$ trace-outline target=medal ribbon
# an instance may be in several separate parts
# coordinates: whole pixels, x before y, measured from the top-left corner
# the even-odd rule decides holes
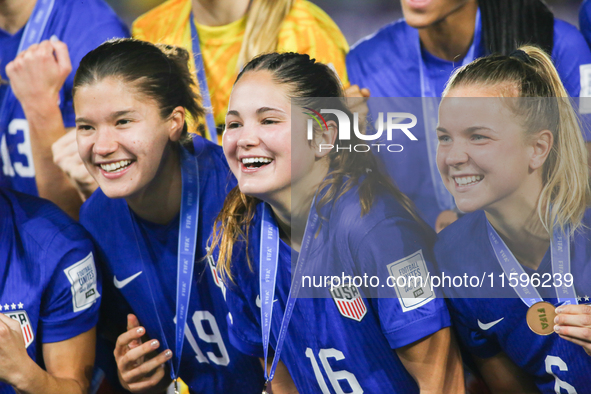
[[[570,239],[568,226],[564,234],[557,225],[555,226],[551,243],[551,254],[552,270],[553,274],[559,274],[563,276],[570,272]],[[510,274],[515,272],[519,276],[525,271],[493,227],[487,219],[488,234],[490,242],[498,261],[502,268],[507,278],[510,279]],[[527,286],[517,286],[513,288],[524,303],[529,307],[538,302],[543,301],[536,288],[529,281]],[[574,286],[568,287],[563,283],[563,286],[555,288],[558,300],[560,304],[571,304],[576,305],[577,301]]]
[[[32,45],[40,42],[42,36],[53,8],[55,0],[38,0],[26,25],[16,54],[18,54],[26,50]],[[0,140],[8,128],[8,124],[10,120],[10,115],[14,109],[17,100],[9,84],[5,94],[0,111]]]
[[[205,71],[199,40],[199,36],[194,21],[192,12],[190,18],[192,49],[195,65],[198,83],[202,99],[203,106],[207,109],[211,108],[212,110],[207,112],[205,116],[207,125],[206,129],[206,138],[217,144],[217,134],[216,127],[213,115],[213,110],[211,100],[206,78]]]
[[[198,223],[199,193],[199,176],[197,159],[182,148],[180,149],[181,163],[182,187],[179,227],[177,267],[177,286],[175,328],[175,352],[171,361],[171,378],[175,383],[179,373],[184,337],[184,329],[186,322],[191,289],[195,256]],[[160,336],[165,348],[170,349],[158,311],[149,275],[146,279],[155,312],[155,317],[160,329]],[[128,205],[131,222],[144,272],[151,272],[145,265],[142,255],[143,248],[140,246],[136,228],[136,222]]]
[[[267,373],[267,363],[273,304],[275,289],[276,274],[278,265],[279,233],[277,226],[266,204],[263,205],[263,219],[261,227],[260,253],[259,267],[260,271],[261,325],[262,331],[265,365],[265,376],[266,382],[272,381],[278,363],[280,359],[280,355],[297,296],[301,287],[301,279],[304,267],[307,262],[312,241],[320,223],[319,217],[314,207],[315,197],[312,202],[305,230],[301,249],[293,276],[276,346],[273,361],[269,373]]]
[[[441,210],[449,210],[455,208],[455,204],[452,196],[446,188],[437,168],[436,157],[438,142],[436,131],[438,120],[437,116],[438,106],[438,100],[434,99],[438,96],[433,83],[429,78],[427,69],[422,56],[420,40],[417,29],[415,41],[417,45],[416,49],[418,54],[423,115],[425,127],[425,133],[427,145],[427,150],[431,173],[431,177],[434,187],[438,205]],[[480,11],[478,8],[476,16],[474,35],[472,43],[467,53],[462,62],[462,66],[470,63],[475,59],[477,46],[481,43],[481,18]]]
[[[185,149],[181,149],[182,196],[181,201],[178,246],[176,316],[176,352],[173,356],[177,361],[172,363],[171,373],[173,379],[178,378],[184,339],[184,332],[188,311],[195,258],[199,211],[199,178],[197,158],[188,153]]]

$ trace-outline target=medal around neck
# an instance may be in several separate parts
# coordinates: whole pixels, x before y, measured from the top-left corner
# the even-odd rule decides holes
[[[535,286],[529,281],[525,286],[517,285],[513,289],[529,309],[526,314],[526,320],[529,327],[533,332],[539,335],[551,335],[554,331],[555,306],[549,302],[543,301]],[[551,242],[551,262],[553,275],[561,275],[570,274],[570,239],[568,226],[563,232],[555,225]],[[489,239],[499,263],[508,279],[510,277],[509,272],[521,274],[525,274],[524,270],[488,220],[487,222]],[[560,286],[554,285],[559,304],[570,305],[578,305],[574,287],[563,284]]]
[[[534,303],[528,310],[526,316],[526,320],[529,327],[533,332],[539,335],[551,335],[554,331],[554,318],[556,317],[555,306],[545,301]]]

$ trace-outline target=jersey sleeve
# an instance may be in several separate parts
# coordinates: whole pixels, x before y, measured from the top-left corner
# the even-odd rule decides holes
[[[381,284],[373,289],[371,302],[373,308],[377,310],[382,331],[393,349],[407,345],[436,332],[441,329],[450,326],[450,317],[444,301],[428,284],[433,260],[431,249],[418,224],[410,220],[398,218],[387,218],[377,223],[361,240],[356,259],[360,262],[364,273],[378,275]]]
[[[79,35],[72,42],[68,43],[68,47],[70,58],[72,65],[72,70],[64,84],[64,103],[61,103],[62,115],[65,128],[75,127],[75,115],[73,107],[73,100],[72,93],[74,77],[79,66],[81,59],[89,52],[94,49],[107,40],[115,38],[123,38],[130,37],[129,30],[122,22],[115,18],[105,18],[107,19],[97,24],[90,29],[85,29],[81,30],[83,33]]]
[[[564,21],[556,19],[554,29],[554,45],[552,57],[558,72],[567,91],[571,97],[591,97],[591,90],[587,76],[591,67],[591,52],[582,34],[573,26]]]
[[[48,270],[45,274],[45,279],[48,283],[43,296],[40,313],[39,332],[43,343],[57,342],[71,338],[89,330],[97,324],[102,289],[100,275],[95,266],[93,245],[87,237],[86,232],[77,224],[72,224],[65,228],[52,239],[41,258]]]
[[[283,22],[278,38],[278,52],[296,52],[306,54],[322,63],[331,65],[339,76],[344,86],[348,88],[349,84],[345,62],[345,58],[349,49],[347,41],[336,24],[325,12],[315,5],[307,1],[296,1],[292,9]]]
[[[257,357],[264,357],[260,320],[255,317],[247,299],[239,285],[232,285],[228,286],[227,293],[227,303],[229,310],[227,318],[230,342],[239,350],[245,354]]]

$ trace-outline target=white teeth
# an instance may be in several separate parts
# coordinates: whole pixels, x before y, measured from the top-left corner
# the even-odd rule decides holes
[[[476,183],[480,181],[483,177],[481,175],[477,175],[475,176],[455,177],[454,178],[457,184],[461,186]]]
[[[100,166],[104,171],[111,172],[117,172],[122,170],[130,164],[131,164],[131,160],[121,160],[121,161],[113,163],[104,164],[100,164]]]
[[[271,162],[272,160],[273,159],[262,157],[252,157],[250,158],[243,158],[242,161],[243,164],[258,163],[256,162],[267,164]]]

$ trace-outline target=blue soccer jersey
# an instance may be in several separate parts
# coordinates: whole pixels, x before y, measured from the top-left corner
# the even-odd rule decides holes
[[[580,7],[579,14],[579,24],[580,30],[588,44],[591,46],[591,2],[588,0],[584,0]]]
[[[220,147],[198,136],[194,137],[195,155],[198,159],[200,196],[199,215],[195,265],[179,375],[189,387],[192,393],[260,393],[262,389],[262,369],[258,360],[247,356],[236,350],[229,342],[226,318],[228,311],[225,300],[226,289],[211,261],[204,260],[207,242],[215,219],[229,190],[235,185]],[[167,348],[175,352],[175,329],[177,264],[179,216],[167,225],[160,225],[148,222],[131,213],[124,199],[109,199],[99,188],[82,207],[80,219],[95,241],[98,255],[104,270],[105,290],[112,299],[123,298],[131,308],[150,337],[160,340],[161,351]],[[126,314],[116,317],[125,325]]]
[[[581,347],[561,338],[556,334],[541,336],[531,331],[526,322],[527,305],[517,296],[506,277],[502,288],[501,276],[504,272],[496,257],[487,233],[487,220],[483,211],[478,211],[465,216],[442,231],[435,247],[435,252],[439,273],[445,272],[448,276],[481,276],[486,272],[486,290],[473,291],[464,287],[449,287],[445,290],[451,315],[462,345],[469,353],[481,358],[487,358],[503,352],[525,372],[531,375],[539,389],[545,393],[571,392],[586,393],[591,386],[591,359]],[[574,286],[580,302],[588,302],[591,295],[591,248],[589,228],[591,224],[591,211],[587,211],[583,222],[587,229],[576,233],[570,240],[571,272],[574,279]],[[541,279],[538,291],[541,297],[555,306],[559,305],[555,288],[549,279],[552,273],[550,250],[548,250],[537,270],[523,266],[524,271],[531,277],[534,273]],[[486,297],[486,291],[492,291],[495,297],[508,297],[491,299]],[[490,285],[491,277],[494,281],[492,289]],[[458,298],[471,296],[475,298]]]
[[[378,195],[369,213],[362,217],[357,188],[353,188],[339,199],[334,207],[324,207],[323,214],[326,218],[317,237],[312,243],[307,264],[314,268],[305,272],[315,275],[315,279],[307,280],[305,276],[303,286],[312,286],[325,274],[339,275],[343,272],[359,276],[379,277],[382,284],[372,290],[347,283],[331,291],[330,286],[314,289],[315,294],[322,298],[297,298],[280,358],[290,373],[300,393],[419,393],[418,387],[393,350],[412,343],[450,325],[448,313],[443,300],[427,292],[419,298],[416,288],[406,289],[385,286],[386,276],[412,272],[425,277],[431,256],[429,236],[393,198],[384,194]],[[228,287],[230,339],[243,352],[260,357],[264,356],[262,342],[259,285],[259,249],[262,203],[257,208],[250,234],[248,247],[253,265],[253,271],[248,266],[243,248],[238,252],[232,265],[236,284]],[[297,256],[284,242],[280,241],[278,269],[269,346],[274,347],[277,341],[292,279],[292,268]],[[304,296],[309,289],[304,288],[299,293]]]
[[[72,70],[59,93],[59,105],[66,128],[75,127],[75,118],[72,95],[73,80],[81,59],[90,51],[108,39],[120,37],[129,37],[128,29],[109,6],[102,0],[56,0],[40,40],[48,40],[53,35],[67,44],[72,65]],[[4,115],[8,128],[0,138],[0,160],[2,168],[0,175],[0,185],[33,195],[38,195],[36,183],[28,121],[21,106],[16,100],[16,105]],[[25,27],[13,35],[0,29],[0,75],[4,81],[8,78],[5,69],[7,64],[15,58]],[[0,102],[4,100],[7,90],[7,85],[0,85]]]
[[[86,231],[51,202],[0,188],[0,312],[20,322],[28,355],[34,360],[40,360],[42,344],[62,341],[72,338],[93,328],[98,320],[98,312],[102,290],[99,274],[96,270],[92,244]],[[11,387],[0,382],[0,393],[15,393]]]
[[[346,58],[348,75],[351,83],[370,90],[373,97],[422,97],[419,57],[419,39],[418,30],[409,26],[403,19],[384,27],[374,34],[362,40],[353,47]],[[415,113],[420,122],[411,130],[419,142],[410,141],[402,135],[400,141],[392,141],[404,145],[404,151],[393,154],[382,149],[380,153],[389,173],[401,191],[413,201],[426,221],[433,226],[438,215],[443,209],[437,199],[432,176],[438,177],[439,173],[432,174],[431,169],[421,107],[418,107]],[[555,18],[554,27],[554,43],[552,58],[566,89],[572,97],[579,97],[580,92],[591,92],[586,86],[591,85],[591,52],[579,31],[574,26]],[[463,59],[451,62],[437,58],[422,49],[421,54],[426,73],[425,78],[433,85],[434,95],[441,96],[445,85],[454,70],[462,64]],[[377,113],[388,109],[379,107],[382,101],[369,99],[368,104],[372,118],[377,120]],[[484,43],[475,46],[475,57],[485,56]],[[432,143],[436,145],[438,141],[434,137]]]

